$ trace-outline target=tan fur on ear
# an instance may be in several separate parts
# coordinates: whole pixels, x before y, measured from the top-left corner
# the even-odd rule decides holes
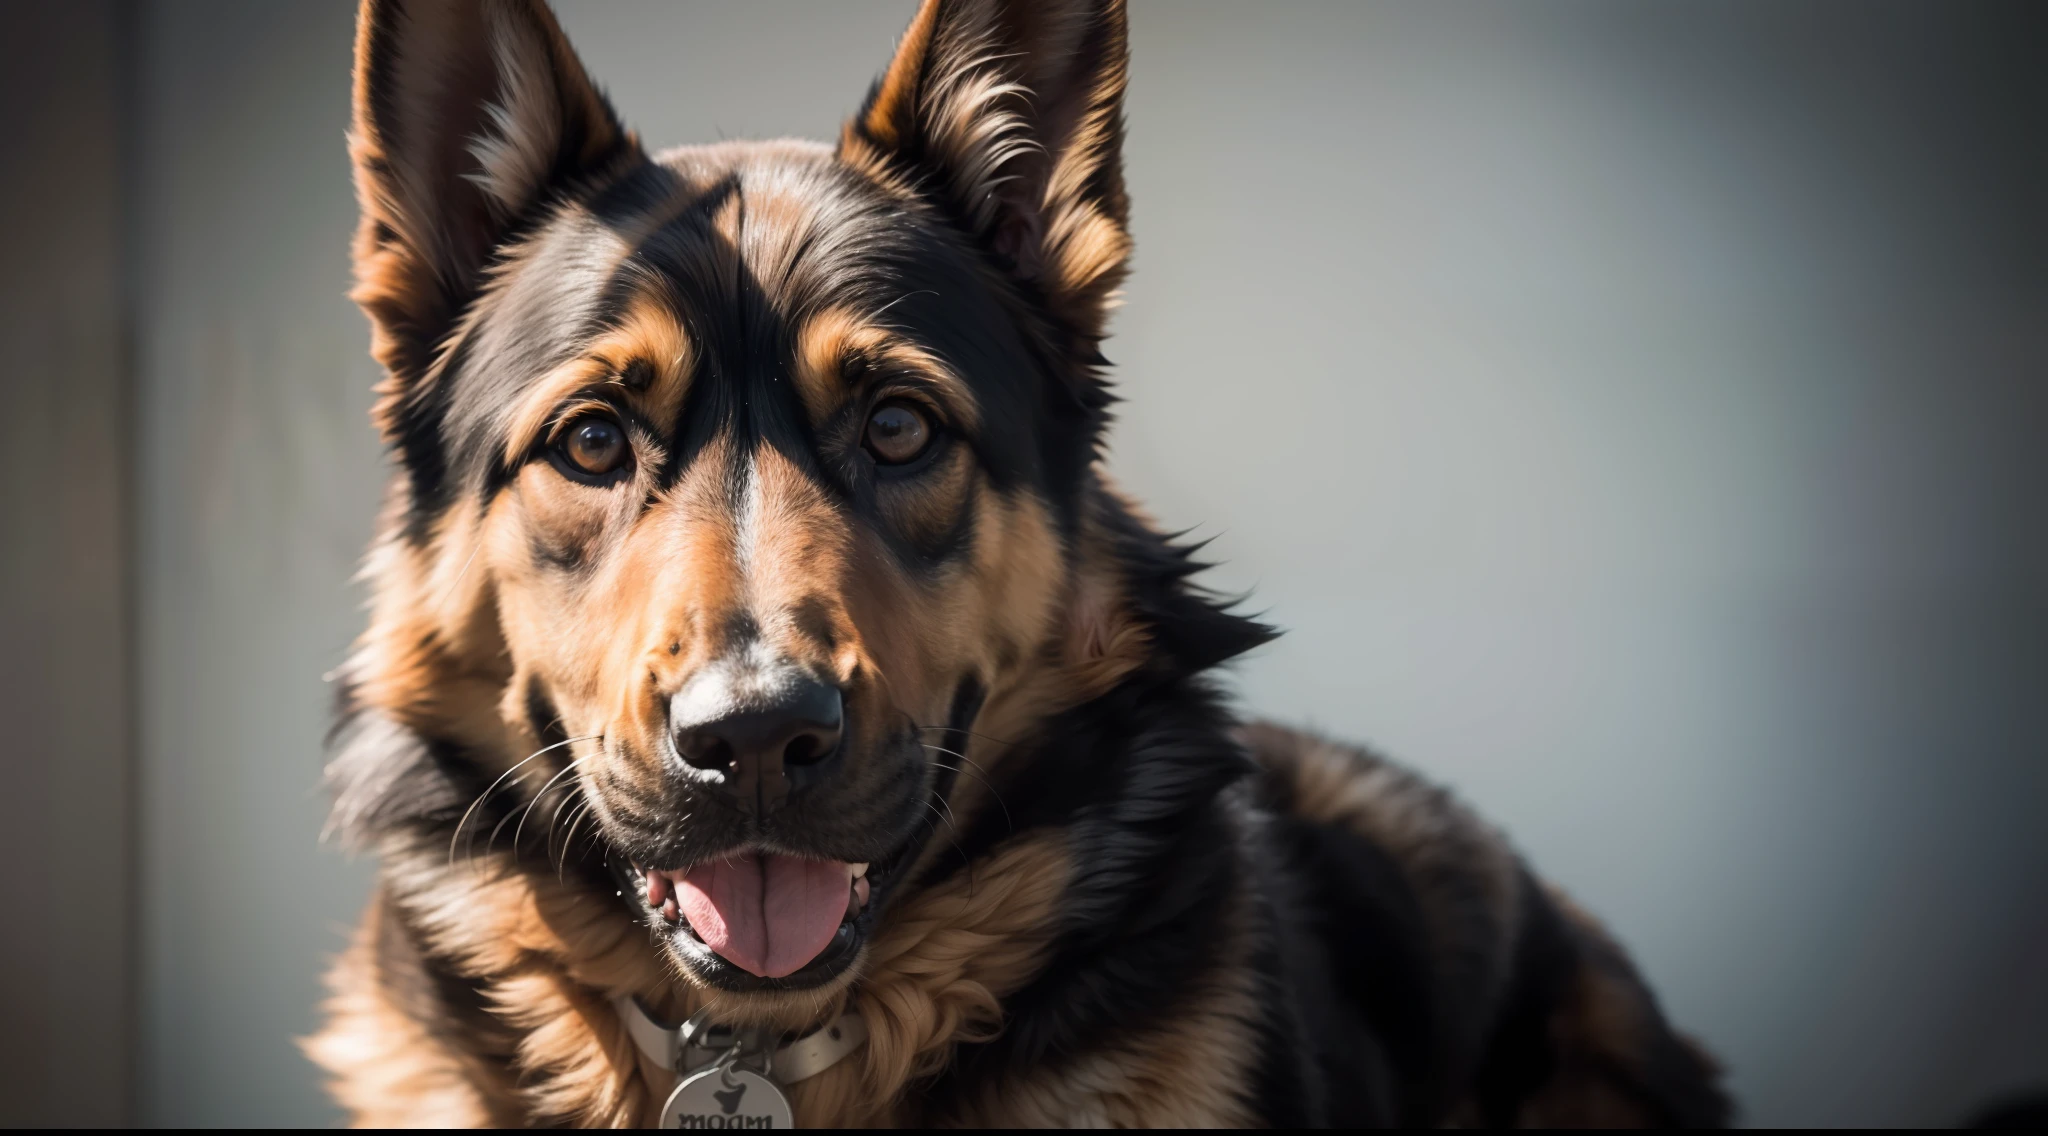
[[[468,147],[480,168],[469,176],[509,215],[523,210],[546,184],[565,142],[565,112],[603,121],[600,99],[572,54],[551,13],[544,8],[519,11],[491,5],[485,9],[489,46],[499,81],[497,95],[484,111],[490,127],[472,137]],[[617,141],[605,130],[584,143],[592,158]]]
[[[1085,339],[1098,339],[1126,268],[1130,247],[1127,200],[1121,172],[1122,108],[1128,56],[1126,16],[1122,0],[925,0],[862,110],[842,133],[841,158],[893,184],[937,192],[968,229],[1014,261],[1019,273],[1040,286],[1056,313]]]
[[[906,144],[917,125],[917,110],[924,60],[929,55],[941,5],[938,0],[924,0],[898,43],[896,52],[858,117],[845,125],[848,137],[864,139],[886,149],[900,148]]]

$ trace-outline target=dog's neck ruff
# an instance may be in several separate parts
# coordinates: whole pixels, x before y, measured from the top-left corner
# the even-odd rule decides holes
[[[766,1034],[709,1025],[702,1015],[676,1026],[657,1020],[635,997],[621,996],[613,1001],[635,1044],[650,1058],[681,1075],[709,1066],[736,1048],[749,1054],[766,1051]],[[767,1055],[766,1067],[778,1084],[792,1084],[822,1073],[858,1049],[868,1039],[864,1018],[851,1011],[817,1030],[774,1047]]]

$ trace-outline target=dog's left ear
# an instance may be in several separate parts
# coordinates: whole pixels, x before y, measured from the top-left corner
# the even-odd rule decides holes
[[[1054,314],[1085,340],[1097,340],[1129,256],[1128,207],[1121,166],[1122,104],[1127,72],[1127,22],[1123,0],[925,0],[888,67],[842,135],[841,158],[859,167],[906,180],[1041,292]]]

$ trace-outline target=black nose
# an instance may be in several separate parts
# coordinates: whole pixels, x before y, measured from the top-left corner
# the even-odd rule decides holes
[[[786,798],[792,778],[836,755],[842,739],[843,713],[841,690],[793,670],[735,672],[733,668],[715,667],[686,684],[671,700],[671,727],[678,755],[691,768],[720,775],[712,783],[744,809],[766,811],[780,806]]]

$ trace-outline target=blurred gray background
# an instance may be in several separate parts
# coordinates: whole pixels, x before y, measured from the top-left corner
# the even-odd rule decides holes
[[[1124,397],[1112,468],[1167,526],[1214,538],[1215,586],[1243,591],[1289,634],[1235,670],[1247,708],[1373,743],[1458,788],[1632,947],[1672,1015],[1724,1058],[1747,1120],[1761,1124],[1947,1124],[2003,1093],[2048,1085],[2048,68],[2045,10],[2025,3],[1564,0],[1256,5],[1136,0],[1129,154],[1137,270],[1108,348]],[[344,151],[352,13],[346,2],[4,2],[0,363],[5,375],[4,797],[0,1121],[260,1125],[335,1121],[293,1039],[313,1028],[318,975],[356,914],[370,871],[317,844],[327,672],[363,623],[352,578],[382,481],[363,319],[345,299],[353,206]],[[561,17],[590,67],[650,144],[833,131],[887,57],[911,2],[563,3]]]

